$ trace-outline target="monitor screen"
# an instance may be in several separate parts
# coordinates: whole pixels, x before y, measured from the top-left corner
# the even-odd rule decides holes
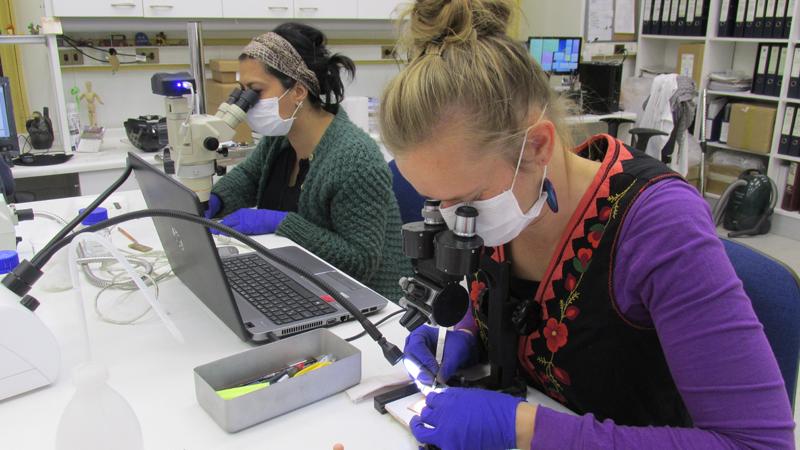
[[[533,58],[537,61],[544,71],[556,74],[565,74],[577,71],[580,59],[581,45],[582,39],[578,37],[531,37],[528,41],[528,49]]]
[[[8,94],[6,89],[6,85],[0,84],[0,138],[7,138],[11,137],[11,132],[8,118],[9,112],[6,107],[6,95]]]

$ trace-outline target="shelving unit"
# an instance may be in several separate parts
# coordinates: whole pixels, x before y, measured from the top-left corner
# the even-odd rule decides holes
[[[709,143],[709,148],[714,150],[750,154],[767,159],[767,174],[777,183],[779,194],[778,206],[782,200],[789,162],[800,162],[800,158],[783,155],[777,153],[783,119],[787,104],[794,105],[800,104],[800,99],[787,98],[789,82],[795,47],[800,46],[800,26],[797,19],[800,12],[800,2],[794,2],[794,18],[789,39],[726,37],[719,37],[717,34],[722,0],[711,0],[707,27],[705,36],[682,36],[640,35],[638,42],[639,52],[636,63],[636,74],[641,76],[643,68],[662,67],[676,67],[678,45],[685,43],[702,43],[704,46],[702,68],[702,85],[697,89],[707,88],[710,73],[726,70],[739,70],[749,73],[753,72],[757,56],[756,52],[759,43],[786,44],[788,48],[788,57],[784,64],[781,95],[777,97],[753,94],[749,92],[731,92],[707,91],[709,97],[725,97],[766,104],[777,107],[776,121],[773,131],[772,147],[769,154],[753,152],[718,143]],[[779,216],[798,220],[790,224],[793,229],[800,229],[800,213],[786,211],[776,208],[776,212]],[[710,199],[718,199],[718,195],[707,193],[706,197]],[[640,30],[643,25],[643,17],[640,11]]]
[[[719,149],[741,153],[745,153],[749,155],[764,157],[766,158],[770,156],[770,154],[761,153],[747,149],[737,148],[723,143],[717,142],[708,141],[707,143],[708,147],[711,147],[715,149]],[[782,154],[778,156],[783,156]]]

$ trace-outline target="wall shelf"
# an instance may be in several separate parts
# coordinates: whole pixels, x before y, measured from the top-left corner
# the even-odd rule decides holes
[[[800,157],[795,157],[787,155],[779,154],[775,154],[774,157],[781,160],[792,162],[796,162],[800,163]]]
[[[744,92],[734,91],[730,92],[726,91],[707,91],[707,94],[711,96],[718,96],[738,98],[756,100],[774,102],[778,102],[780,99],[780,97],[755,94],[748,92]]]
[[[706,36],[695,36],[673,35],[656,35],[642,34],[641,37],[642,39],[661,40],[671,40],[691,42],[702,42],[706,40]]]
[[[757,152],[752,150],[733,147],[729,145],[717,142],[707,141],[707,146],[712,148],[725,150],[748,154],[767,158],[771,155],[765,153]]]

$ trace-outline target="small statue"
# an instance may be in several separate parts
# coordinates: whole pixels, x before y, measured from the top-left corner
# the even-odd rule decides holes
[[[95,102],[99,102],[101,105],[105,105],[102,100],[97,93],[92,91],[92,84],[90,80],[85,83],[86,91],[80,95],[80,100],[85,100],[87,104],[87,108],[90,127],[98,127],[97,121],[96,106]]]
[[[31,22],[28,26],[29,33],[32,35],[39,35],[40,33],[40,29],[41,29],[40,25],[35,25]]]
[[[112,70],[112,74],[116,74],[119,70],[120,66],[120,62],[118,57],[117,52],[113,47],[108,50],[109,55],[108,57],[108,61],[111,66]]]
[[[163,31],[158,33],[155,37],[155,44],[159,46],[163,46],[166,45],[167,38],[165,33]]]
[[[15,35],[15,29],[13,24],[10,24],[5,28],[6,34],[11,35]]]

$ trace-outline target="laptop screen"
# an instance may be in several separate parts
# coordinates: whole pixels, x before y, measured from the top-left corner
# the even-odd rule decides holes
[[[205,227],[194,222],[164,217],[153,217],[153,221],[167,257],[177,277],[219,318],[244,341],[249,341],[252,337],[243,325],[240,313],[224,274],[221,261],[212,237]],[[133,153],[128,153],[128,163],[132,167],[148,209],[162,209],[175,210],[201,216],[203,211],[199,200],[194,192],[160,170],[154,167]]]

